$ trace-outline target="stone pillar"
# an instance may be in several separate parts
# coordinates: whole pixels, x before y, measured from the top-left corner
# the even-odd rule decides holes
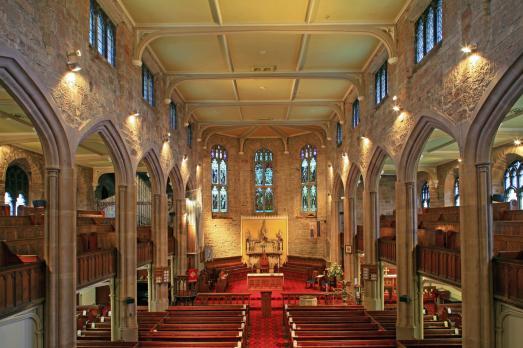
[[[382,310],[384,306],[383,299],[383,288],[382,281],[383,275],[380,271],[381,268],[379,262],[377,248],[379,232],[379,210],[378,193],[375,191],[369,191],[365,189],[363,195],[363,233],[365,253],[365,264],[376,265],[378,272],[378,279],[375,281],[365,281],[363,302],[366,309],[369,310]],[[368,187],[367,183],[364,187]]]
[[[116,197],[116,217],[115,222],[116,226],[118,255],[117,260],[117,275],[115,280],[114,299],[115,308],[112,309],[113,317],[111,318],[112,334],[112,340],[134,341],[138,341],[138,335],[136,313],[137,271],[137,244],[136,221],[136,186],[134,183],[128,186],[122,185],[118,186]]]
[[[338,206],[339,202],[337,197],[330,196],[331,201],[330,224],[330,254],[329,261],[338,263],[339,253],[339,227]]]
[[[45,224],[44,228],[45,242],[44,258],[47,266],[46,297],[45,307],[46,317],[46,347],[74,347],[76,343],[76,322],[75,318],[76,304],[75,298],[76,286],[76,200],[75,191],[69,188],[75,187],[74,172],[73,167],[62,167],[60,168],[46,168],[46,196],[47,202]]]
[[[346,270],[348,270],[348,280],[350,280],[353,287],[356,285],[360,286],[359,267],[359,262],[357,250],[356,240],[355,238],[357,229],[356,210],[356,197],[350,197],[345,199],[344,206],[345,211],[344,213],[345,223],[344,225],[345,241],[352,246],[352,253],[348,255],[345,255],[345,262]]]
[[[397,290],[399,296],[406,296],[408,302],[398,302],[397,308],[398,314],[396,328],[397,339],[418,339],[422,338],[423,332],[423,319],[422,308],[420,304],[420,287],[416,264],[417,224],[416,193],[416,182],[396,181],[396,255],[397,276]]]
[[[154,274],[157,269],[166,270],[168,266],[168,237],[167,214],[167,195],[163,193],[161,194],[154,194],[152,198],[152,236],[154,248],[152,271],[153,276],[152,289],[149,300],[149,307],[151,311],[163,311],[167,309],[168,305],[168,283],[155,283]]]
[[[461,284],[463,303],[462,307],[463,323],[463,347],[470,348],[483,348],[494,347],[495,343],[494,334],[494,305],[492,285],[492,271],[491,262],[493,254],[493,233],[492,229],[493,223],[491,201],[491,176],[490,163],[483,163],[475,164],[469,162],[465,159],[460,168],[460,204],[461,268]]]
[[[185,275],[187,268],[187,220],[185,206],[185,198],[181,199],[176,199],[176,220],[177,225],[176,234],[176,263],[177,275]]]

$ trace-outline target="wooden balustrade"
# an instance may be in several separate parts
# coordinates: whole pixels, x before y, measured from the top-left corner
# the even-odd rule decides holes
[[[6,316],[13,312],[18,311],[28,306],[43,302],[45,295],[45,264],[42,262],[36,262],[3,267],[0,267],[0,317]]]
[[[114,276],[116,272],[116,249],[110,249],[108,250],[102,250],[89,252],[78,255],[77,260],[77,289],[85,287]]]
[[[215,305],[220,304],[218,305],[229,304],[243,304],[250,305],[250,299],[251,293],[198,293],[198,294],[195,300],[195,304],[200,305]]]
[[[513,304],[523,309],[523,260],[514,259],[499,257],[494,257],[493,262],[494,294],[497,299]]]
[[[388,262],[394,264],[396,264],[396,241],[393,239],[384,238],[380,238],[378,242],[379,250],[379,256],[380,260]]]
[[[434,278],[459,286],[461,282],[461,259],[459,250],[454,250],[435,247],[424,247],[417,245],[417,253],[418,271],[421,273]]]
[[[151,241],[146,241],[148,242],[138,242],[137,245],[137,265],[140,266],[151,263],[153,258],[153,245]]]

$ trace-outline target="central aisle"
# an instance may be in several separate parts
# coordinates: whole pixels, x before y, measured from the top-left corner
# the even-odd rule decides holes
[[[273,309],[271,318],[263,318],[259,309],[254,309],[250,311],[249,340],[248,348],[282,348],[286,346],[286,341],[283,334],[282,309]]]

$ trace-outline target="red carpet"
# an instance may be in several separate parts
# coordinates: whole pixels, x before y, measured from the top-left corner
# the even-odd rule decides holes
[[[263,318],[261,315],[261,310],[256,309],[250,311],[250,317],[248,343],[248,348],[282,348],[286,346],[286,341],[283,334],[282,313],[281,309],[272,310],[272,318]]]
[[[283,292],[311,292],[309,293],[319,292],[319,290],[305,288],[305,281],[301,281],[288,279],[285,279]],[[251,291],[247,290],[247,280],[240,280],[229,283],[228,287],[227,292],[234,293],[246,293]],[[283,307],[282,302],[282,297],[280,291],[272,291],[272,305],[273,309],[280,309]],[[260,292],[251,292],[251,304],[251,308],[261,308],[261,296]]]

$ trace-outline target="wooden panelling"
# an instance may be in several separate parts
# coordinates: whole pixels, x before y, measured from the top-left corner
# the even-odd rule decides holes
[[[418,271],[423,274],[452,284],[459,285],[461,281],[461,265],[460,252],[443,248],[418,246],[417,251]]]
[[[152,242],[148,241],[149,242],[138,242],[137,245],[137,265],[140,266],[147,264],[152,262],[153,254],[153,246]]]
[[[45,296],[45,268],[43,262],[32,263],[10,266],[0,268],[0,317],[15,311],[23,309],[27,306],[42,302]]]
[[[77,256],[77,288],[79,289],[106,279],[113,277],[116,272],[116,249],[111,249],[109,250],[102,250],[84,253]]]
[[[395,264],[396,262],[396,241],[393,239],[384,238],[380,238],[378,244],[379,242],[379,256],[380,260]]]
[[[497,257],[493,259],[493,275],[494,293],[497,298],[501,300],[515,305],[523,309],[523,259],[516,259]]]

